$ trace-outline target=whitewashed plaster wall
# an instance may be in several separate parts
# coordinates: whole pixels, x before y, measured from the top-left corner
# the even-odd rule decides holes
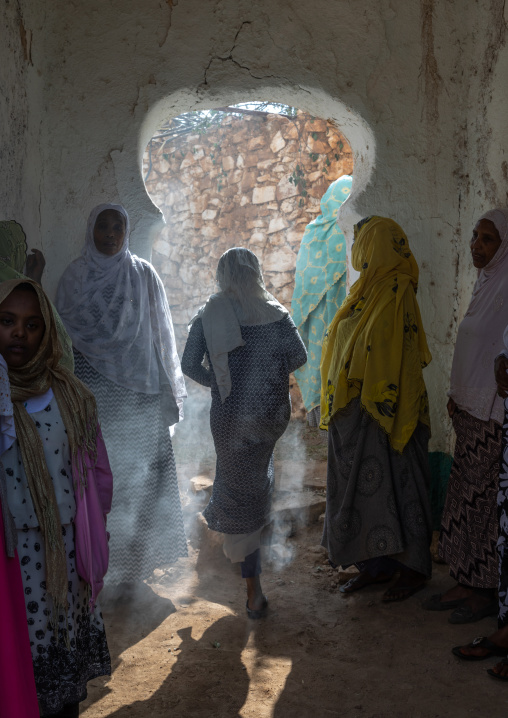
[[[132,247],[146,257],[161,220],[144,189],[141,173],[141,153],[159,121],[189,110],[265,98],[292,104],[317,116],[336,120],[356,154],[353,193],[343,207],[341,224],[350,238],[352,223],[363,215],[376,213],[394,217],[405,228],[421,268],[420,303],[435,360],[426,371],[434,428],[433,449],[449,449],[450,431],[444,408],[454,338],[473,280],[467,244],[474,217],[493,204],[507,204],[508,171],[505,156],[508,118],[506,24],[503,0],[313,0],[143,0],[3,0],[6,43],[1,43],[0,148],[3,184],[0,194],[0,216],[17,219],[26,227],[31,243],[44,249],[48,262],[46,285],[52,294],[63,268],[81,249],[88,211],[98,202],[109,200],[125,203],[133,219]]]

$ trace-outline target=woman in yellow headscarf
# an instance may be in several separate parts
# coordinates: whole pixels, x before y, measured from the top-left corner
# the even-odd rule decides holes
[[[361,572],[340,589],[347,594],[369,584],[389,581],[399,571],[399,578],[383,597],[384,602],[404,600],[424,586],[431,573],[429,545],[431,540],[430,475],[427,452],[430,429],[427,395],[422,370],[431,360],[416,298],[418,267],[409,247],[407,238],[398,224],[387,218],[369,217],[356,224],[351,266],[361,273],[329,327],[323,347],[321,366],[321,427],[329,430],[327,505],[323,541],[332,563],[344,566],[356,564]]]

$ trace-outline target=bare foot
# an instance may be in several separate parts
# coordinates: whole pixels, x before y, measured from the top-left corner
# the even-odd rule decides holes
[[[499,663],[494,666],[493,668],[488,671],[491,675],[495,675],[495,677],[499,676],[508,681],[508,660],[505,659]]]
[[[257,611],[262,610],[264,603],[264,597],[259,576],[246,579],[247,588],[248,608]]]
[[[425,575],[408,568],[401,569],[399,577],[393,586],[391,586],[383,595],[382,602],[395,602],[405,600],[421,589],[426,585],[426,579]]]
[[[391,580],[393,574],[381,573],[374,577],[366,570],[364,570],[352,578],[339,589],[341,593],[351,593],[361,589],[369,585],[385,583]]]
[[[453,587],[441,595],[441,602],[445,603],[449,601],[454,601],[462,599],[466,599],[470,597],[475,589],[462,585],[458,583]]]

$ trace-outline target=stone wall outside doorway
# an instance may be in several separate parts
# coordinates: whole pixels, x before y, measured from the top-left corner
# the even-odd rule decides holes
[[[175,140],[153,139],[144,156],[143,168],[148,193],[164,214],[167,225],[153,246],[152,261],[163,281],[171,308],[179,351],[183,351],[189,319],[216,288],[214,277],[218,259],[229,247],[244,246],[255,252],[262,264],[267,289],[289,309],[293,291],[296,256],[306,225],[320,214],[320,200],[331,182],[353,170],[352,151],[346,139],[332,123],[299,111],[295,119],[273,114],[261,115],[227,116],[219,127],[215,127],[202,134],[189,134]]]

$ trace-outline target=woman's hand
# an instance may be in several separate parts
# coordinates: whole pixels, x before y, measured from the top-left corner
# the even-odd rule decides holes
[[[497,385],[497,394],[505,399],[508,395],[508,358],[502,354],[496,357],[494,366],[495,374],[495,378]]]
[[[450,418],[452,418],[456,410],[457,410],[457,406],[454,400],[450,397],[447,404],[447,410]]]
[[[39,283],[41,283],[42,276],[46,262],[43,253],[39,250],[35,248],[31,250],[32,254],[27,255],[25,271],[27,276],[31,279]]]

